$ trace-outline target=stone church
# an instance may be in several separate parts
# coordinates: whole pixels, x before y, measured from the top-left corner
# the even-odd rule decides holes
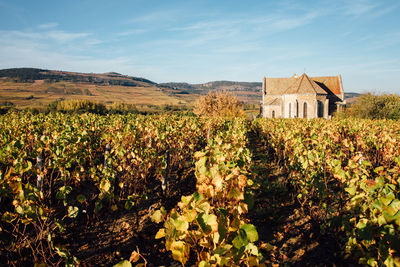
[[[305,73],[300,76],[296,75],[288,78],[269,78],[263,77],[262,90],[262,96],[261,113],[263,117],[272,118],[329,118],[336,110],[340,109],[345,104],[344,99],[344,94],[341,76],[308,77]]]

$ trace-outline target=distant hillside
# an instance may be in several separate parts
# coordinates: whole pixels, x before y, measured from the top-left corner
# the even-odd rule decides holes
[[[161,86],[147,79],[124,75],[114,72],[110,72],[101,74],[89,73],[81,73],[49,70],[30,68],[17,68],[13,69],[6,69],[0,70],[0,103],[11,103],[18,107],[39,107],[44,106],[53,101],[67,99],[82,99],[110,104],[114,102],[123,102],[131,104],[142,105],[188,104],[193,102],[195,96],[177,89]]]
[[[17,82],[33,82],[36,80],[45,80],[48,82],[57,82],[61,81],[80,82],[87,82],[95,84],[110,85],[135,86],[152,86],[156,83],[146,79],[122,75],[118,73],[114,72],[110,72],[102,74],[86,73],[80,73],[61,71],[48,70],[31,68],[14,68],[12,69],[6,69],[0,70],[0,78],[5,77],[9,78],[13,78]]]
[[[210,91],[226,90],[231,92],[238,96],[239,99],[246,102],[257,104],[261,101],[261,90],[262,82],[246,82],[224,81],[214,81],[201,84],[177,83],[178,82],[161,83],[160,85],[179,90],[184,91],[190,94],[206,94]]]
[[[124,102],[139,105],[187,104],[191,105],[199,95],[207,94],[209,91],[226,90],[231,92],[238,96],[240,100],[245,102],[258,105],[261,100],[261,82],[216,81],[199,84],[191,84],[183,82],[171,82],[158,84],[147,79],[125,75],[114,72],[110,72],[98,74],[94,73],[83,73],[49,70],[33,68],[15,68],[0,70],[0,103],[12,103],[19,107],[36,106],[42,106],[56,100],[65,99],[83,99],[101,102],[108,104],[114,102]],[[359,94],[355,93],[345,93],[345,99],[354,100]]]
[[[347,93],[344,93],[344,98],[347,99],[354,98],[360,96],[360,94],[358,93],[351,92]]]

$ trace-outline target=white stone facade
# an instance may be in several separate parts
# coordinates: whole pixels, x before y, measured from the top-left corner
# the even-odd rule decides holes
[[[304,74],[301,76],[294,76],[290,78],[274,78],[268,79],[264,77],[262,89],[262,116],[269,118],[329,118],[336,109],[337,104],[342,103],[343,91],[340,75],[332,77],[316,77],[326,82],[331,88],[328,87],[323,83],[316,81]],[[335,77],[337,80],[338,88],[334,88],[331,84],[335,85],[334,81]],[[336,94],[332,93],[333,90]]]

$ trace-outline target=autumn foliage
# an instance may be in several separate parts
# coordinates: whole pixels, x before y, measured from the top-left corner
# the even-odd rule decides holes
[[[206,95],[201,97],[196,101],[194,113],[201,116],[220,117],[235,117],[244,116],[243,106],[242,102],[238,100],[236,96],[226,91],[218,91],[216,92],[210,92]]]

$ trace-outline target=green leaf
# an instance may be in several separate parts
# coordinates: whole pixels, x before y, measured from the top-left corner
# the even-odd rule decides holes
[[[233,244],[235,248],[240,249],[244,247],[249,243],[247,237],[246,233],[243,229],[239,229],[239,234],[233,239],[232,244]]]
[[[186,232],[189,227],[189,223],[186,221],[185,221],[183,217],[178,217],[177,219],[173,219],[172,222],[176,230],[183,232]]]
[[[103,205],[101,201],[96,201],[95,204],[95,211],[94,209],[95,213],[96,213],[100,211],[102,209]]]
[[[256,246],[252,243],[250,243],[246,245],[246,251],[248,251],[253,255],[257,256],[258,254],[258,250],[257,246]]]
[[[126,260],[122,261],[112,266],[115,267],[132,267],[132,266],[131,262],[130,262]]]
[[[66,198],[67,195],[72,191],[72,187],[70,186],[64,186],[60,187],[56,194],[56,198],[61,200]]]
[[[245,191],[244,198],[244,202],[248,205],[248,209],[251,210],[254,206],[254,198],[252,192],[248,191]]]
[[[349,193],[349,194],[353,196],[356,192],[357,187],[355,186],[357,185],[355,185],[345,188],[345,191]]]
[[[83,203],[86,201],[86,197],[84,195],[80,194],[76,197],[76,198],[78,202],[82,204]]]
[[[204,233],[208,234],[218,231],[218,227],[217,216],[213,214],[211,214],[201,213],[197,218],[197,220],[200,226]]]
[[[219,240],[220,244],[226,237],[226,235],[228,231],[226,226],[221,223],[219,224],[218,225]]]
[[[386,206],[388,206],[391,202],[394,198],[395,200],[395,196],[392,191],[391,193],[390,191],[390,193],[385,196],[386,197],[381,197],[380,199],[382,203]]]
[[[247,238],[250,242],[254,242],[258,240],[258,233],[255,226],[251,224],[245,224],[241,226],[240,229],[243,229],[245,231]]]
[[[196,191],[197,192],[193,193],[193,197],[196,202],[202,200],[203,198],[203,196],[199,193]]]
[[[125,203],[125,209],[127,210],[131,210],[132,208],[133,206],[134,208],[135,202],[135,197],[131,195],[130,197],[129,195]]]

